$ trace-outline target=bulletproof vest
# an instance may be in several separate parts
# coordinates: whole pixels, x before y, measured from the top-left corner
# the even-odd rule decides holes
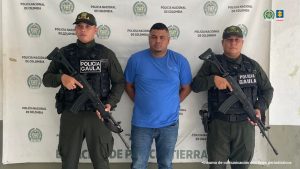
[[[236,80],[245,94],[249,100],[253,105],[257,99],[257,85],[256,72],[257,72],[255,67],[251,60],[246,56],[241,54],[242,60],[240,64],[227,60],[224,55],[218,55],[216,56],[222,66],[229,74],[231,76]],[[215,87],[213,87],[209,89],[208,94],[208,108],[209,112],[213,113],[218,112],[219,107],[221,106],[223,102],[231,96],[229,90],[219,90]],[[223,113],[228,114],[242,114],[246,113],[243,109],[241,102],[238,101],[232,105],[227,112],[223,112]]]
[[[109,65],[109,61],[107,56],[103,50],[106,50],[103,46],[99,44],[95,44],[95,46],[90,48],[84,48],[78,47],[75,43],[69,45],[63,49],[63,53],[64,57],[68,60],[75,70],[83,76],[88,82],[92,87],[97,94],[101,99],[103,101],[105,101],[110,91]],[[56,96],[57,104],[61,103],[64,105],[62,109],[69,108],[76,100],[82,93],[82,90],[78,87],[74,90],[68,90],[62,86],[59,92],[59,96]],[[92,109],[92,104],[89,100],[84,104],[86,106],[80,110],[88,110]],[[71,76],[72,76],[63,66],[62,68],[62,72]]]

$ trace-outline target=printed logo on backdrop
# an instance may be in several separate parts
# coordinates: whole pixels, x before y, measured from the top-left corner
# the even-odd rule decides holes
[[[41,85],[42,81],[40,77],[37,75],[30,75],[27,79],[27,83],[29,88],[32,89],[39,89]]]
[[[216,15],[216,14],[218,10],[218,4],[214,1],[207,1],[204,5],[204,7],[203,7],[205,15],[210,16],[212,16]]]
[[[207,134],[203,131],[202,133],[193,133],[192,132],[191,137],[195,139],[195,141],[197,141],[201,142],[206,143],[207,138]],[[203,125],[201,124],[203,123],[199,124],[199,125]]]
[[[264,19],[270,21],[274,19],[275,18],[275,14],[273,10],[265,10],[263,14]]]
[[[194,30],[194,34],[195,33],[197,37],[202,38],[210,38],[217,37],[217,34],[221,33],[219,32],[221,31],[216,29],[212,29],[204,30],[206,29],[202,29],[198,30]]]
[[[228,6],[228,8],[231,12],[232,13],[246,13],[250,12],[250,11],[253,7],[252,5],[248,5],[244,4],[245,5],[232,5]]]
[[[91,9],[93,9],[96,14],[96,12],[105,13],[113,13],[114,11],[115,9],[116,11],[116,6],[112,5],[91,5]]]
[[[43,3],[39,3],[35,2],[37,3],[30,2],[32,3],[22,2],[19,4],[25,8],[22,9],[27,10],[40,10],[46,5]]]
[[[134,37],[145,36],[143,37],[147,36],[148,38],[149,34],[149,29],[138,29],[134,28],[132,29],[128,28],[127,31],[129,34],[129,36]]]
[[[41,33],[41,28],[39,24],[35,23],[30,23],[27,27],[27,33],[29,37],[31,37],[35,38],[40,37]]]
[[[207,153],[206,149],[195,149],[197,150],[189,149],[175,149],[173,155],[174,159],[188,159],[203,160],[207,160]],[[131,159],[131,151],[126,149],[113,149],[111,154],[109,157],[109,159]],[[79,159],[84,159],[82,160],[90,159],[89,152],[88,154],[88,149],[84,148],[85,149],[82,149],[80,154]],[[149,158],[152,159],[156,159],[156,150],[151,148]],[[60,150],[56,150],[56,158],[59,159],[61,158],[59,151]]]
[[[110,26],[105,25],[102,25],[98,26],[98,28],[97,37],[101,39],[108,39],[110,37],[111,31],[109,27]]]
[[[45,113],[43,112],[47,110],[46,107],[41,107],[27,106],[22,106],[22,110],[24,110],[26,114],[40,114],[41,115]]]
[[[147,13],[147,7],[146,3],[145,3],[142,1],[136,1],[138,2],[134,3],[133,8],[134,15],[139,16],[145,16]]]
[[[246,37],[248,33],[248,27],[247,29],[246,25],[242,24],[238,24],[240,25],[237,25],[242,31],[244,37]]]
[[[113,149],[111,155],[110,154],[109,159],[131,159],[131,152],[130,150],[118,149]],[[87,160],[90,159],[90,155],[89,154],[88,149],[85,148],[81,150],[80,154],[79,159]],[[61,158],[58,148],[56,151],[56,158],[59,159]],[[153,158],[155,158],[154,156]]]
[[[162,11],[163,9],[163,13],[174,13],[172,14],[179,13],[183,13],[184,10],[186,10],[186,6],[176,5],[173,6],[169,5],[163,5],[164,6],[161,6]]]
[[[283,21],[284,19],[284,10],[276,10],[276,21]]]
[[[180,31],[178,26],[174,25],[170,25],[169,27],[168,25],[168,28],[171,39],[176,39],[174,40],[178,39],[179,35],[180,35]]]
[[[54,28],[54,32],[55,30],[58,34],[59,35],[65,36],[76,35],[75,33],[75,29],[73,28]]]
[[[69,14],[73,13],[75,7],[74,3],[70,0],[63,0],[62,2],[61,0],[60,7],[60,11],[64,14]]]
[[[284,19],[284,10],[280,9],[276,9],[278,10],[275,10],[275,12],[272,10],[265,10],[263,14],[265,20],[269,21],[273,21],[275,18],[276,16],[276,21],[283,21]]]
[[[45,60],[49,60],[44,56],[22,56],[22,60],[23,59],[25,63],[45,63]]]
[[[42,138],[42,131],[40,129],[36,128],[33,128],[29,130],[28,134],[28,138],[30,142],[41,142]]]

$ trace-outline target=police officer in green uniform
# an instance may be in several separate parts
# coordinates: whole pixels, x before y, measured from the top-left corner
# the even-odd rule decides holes
[[[109,169],[109,162],[108,158],[111,154],[114,142],[111,132],[104,124],[101,119],[100,113],[94,109],[90,100],[88,100],[79,108],[78,112],[71,112],[70,109],[79,96],[82,94],[82,84],[72,77],[62,64],[52,61],[43,76],[43,84],[47,87],[56,87],[61,86],[59,91],[56,95],[56,107],[59,113],[61,113],[59,140],[58,150],[62,160],[62,169],[77,169],[83,140],[86,139],[89,155],[93,164],[94,169]],[[75,23],[75,31],[78,39],[76,43],[69,44],[61,49],[62,53],[75,69],[83,75],[99,96],[101,100],[105,105],[106,111],[110,111],[119,102],[124,89],[125,83],[122,69],[113,51],[106,47],[95,42],[94,38],[97,32],[96,22],[95,18],[91,13],[83,12],[77,15]]]
[[[229,93],[232,88],[227,80],[221,76],[221,74],[215,65],[209,62],[204,62],[198,73],[194,78],[192,84],[192,91],[197,92],[208,90],[208,106],[209,118],[207,142],[208,161],[210,164],[210,169],[226,169],[225,161],[230,160],[232,169],[247,169],[252,159],[254,153],[255,137],[255,124],[248,119],[245,110],[243,110],[242,104],[238,101],[232,105],[226,112],[220,112],[219,109],[223,102],[230,97]],[[241,53],[242,47],[244,42],[242,30],[236,26],[231,26],[224,29],[222,44],[224,52],[222,55],[216,55],[223,68],[233,77],[236,79],[243,91],[252,103],[255,109],[257,118],[261,118],[261,114],[268,108],[273,96],[273,89],[265,72],[258,63]]]

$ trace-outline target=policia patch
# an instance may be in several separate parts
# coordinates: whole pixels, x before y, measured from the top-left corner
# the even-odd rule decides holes
[[[256,85],[257,81],[256,80],[255,74],[251,73],[246,73],[248,74],[238,74],[237,78],[238,82],[241,87],[250,87]]]
[[[80,60],[80,73],[101,73],[101,69],[102,65],[103,64],[109,61],[106,59],[102,59],[100,60]]]

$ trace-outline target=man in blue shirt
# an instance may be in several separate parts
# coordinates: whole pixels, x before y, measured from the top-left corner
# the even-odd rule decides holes
[[[155,139],[156,151],[156,156],[159,169],[167,169],[172,168],[172,160],[178,133],[178,124],[180,104],[191,92],[190,84],[192,80],[191,72],[189,64],[186,58],[180,54],[167,48],[170,41],[168,28],[162,23],[156,23],[151,27],[149,35],[149,44],[150,48],[138,52],[132,55],[128,61],[125,71],[126,85],[125,89],[128,95],[134,102],[134,107],[132,119],[131,139],[132,161],[132,169],[146,169],[152,145],[153,139]]]

